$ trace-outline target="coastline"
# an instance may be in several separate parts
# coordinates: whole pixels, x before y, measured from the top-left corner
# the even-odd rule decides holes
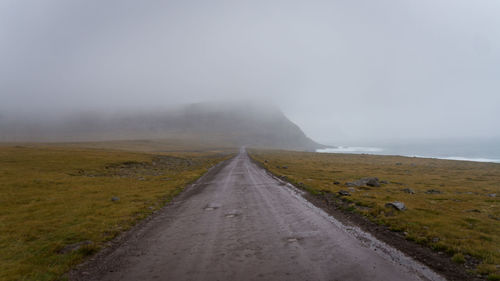
[[[449,153],[440,155],[432,152],[426,153],[423,151],[413,152],[416,150],[408,149],[408,152],[404,152],[402,148],[396,149],[389,147],[356,146],[331,146],[326,148],[316,149],[316,153],[329,153],[352,154],[362,154],[379,155],[396,156],[411,157],[422,158],[437,159],[459,161],[485,162],[488,163],[500,163],[500,157],[480,155],[474,154],[464,155],[458,152],[456,153]]]

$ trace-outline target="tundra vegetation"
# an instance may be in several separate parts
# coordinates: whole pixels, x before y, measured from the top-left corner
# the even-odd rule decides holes
[[[390,156],[342,154],[330,154],[267,150],[250,150],[251,156],[271,172],[314,194],[332,194],[350,205],[349,210],[359,213],[376,222],[388,226],[391,230],[402,232],[408,239],[428,246],[438,251],[448,253],[454,262],[467,264],[471,260],[479,261],[479,265],[470,267],[471,273],[480,274],[492,280],[499,280],[500,272],[500,164]],[[380,187],[352,184],[366,177],[377,177],[380,181]],[[405,204],[406,210],[399,211],[386,203],[398,201]]]
[[[177,143],[154,143],[154,148],[164,151],[155,153],[114,150],[102,147],[118,147],[122,149],[146,151],[149,143],[141,142],[104,142],[100,143],[55,145],[4,145],[0,147],[0,280],[57,280],[73,266],[79,263],[87,256],[95,252],[120,233],[160,208],[188,184],[194,181],[215,164],[231,156],[232,151],[210,150],[205,147],[187,147]]]

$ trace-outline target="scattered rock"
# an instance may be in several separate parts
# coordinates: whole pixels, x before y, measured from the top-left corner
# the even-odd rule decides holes
[[[393,202],[390,202],[385,204],[386,207],[391,207],[399,211],[407,210],[406,209],[406,207],[404,203],[397,201]]]
[[[380,184],[378,178],[374,177],[370,177],[368,178],[364,178],[360,180],[366,183],[364,184],[371,187],[380,187]]]
[[[116,202],[120,200],[120,198],[115,196],[113,196],[112,198],[111,196],[111,201]]]
[[[350,187],[348,188],[349,192],[356,192],[356,189],[352,187]]]
[[[286,166],[282,166],[282,169],[288,169],[288,167]]]
[[[337,193],[341,196],[350,196],[351,195],[348,191],[342,190],[341,190]]]
[[[399,166],[403,164],[401,162],[397,162],[396,165]]]
[[[379,182],[381,183],[379,184],[388,184],[389,182],[385,180],[383,180]]]
[[[280,167],[281,166],[277,166],[275,167],[279,169]]]
[[[64,254],[68,253],[73,252],[79,249],[83,246],[84,246],[92,244],[93,243],[89,240],[84,240],[86,241],[83,241],[65,246],[65,247],[58,251],[59,254]]]
[[[368,186],[373,187],[380,187],[380,184],[378,178],[374,177],[365,177],[367,178],[362,178],[353,182],[346,182],[345,186],[352,187]]]
[[[493,194],[488,194],[488,197],[495,197],[498,195],[495,193],[491,193]]]
[[[266,163],[268,163],[268,160],[263,161]]]
[[[335,185],[339,185],[341,183],[337,181],[334,181],[333,184]]]
[[[481,213],[481,211],[477,209],[470,209],[472,210],[467,210],[464,212],[470,212]]]
[[[433,243],[436,243],[440,241],[440,238],[436,237],[433,237],[432,240]]]
[[[438,190],[432,189],[428,190],[424,193],[429,194],[441,194],[442,192]]]
[[[489,214],[488,217],[495,220],[500,221],[500,218],[498,217],[492,216],[494,215]]]
[[[413,194],[415,194],[414,190],[410,188],[405,188],[400,191],[402,191],[406,193]]]

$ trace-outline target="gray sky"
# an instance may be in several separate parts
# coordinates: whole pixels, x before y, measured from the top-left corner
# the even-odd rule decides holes
[[[500,0],[440,0],[268,1],[98,1],[80,0],[41,1],[1,0],[0,5],[0,118],[24,115],[37,117],[77,111],[97,110],[112,111],[168,107],[174,104],[219,99],[258,98],[274,102],[311,137],[320,141],[376,140],[393,138],[474,137],[500,137]]]

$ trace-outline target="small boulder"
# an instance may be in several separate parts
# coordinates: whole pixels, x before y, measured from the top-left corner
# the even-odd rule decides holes
[[[366,178],[362,178],[353,182],[346,182],[345,186],[346,185],[348,187],[358,187],[365,186],[376,187],[380,187],[380,184],[378,178],[374,177],[364,177]]]
[[[438,190],[432,189],[428,190],[424,193],[429,194],[441,194],[442,192]]]
[[[343,190],[338,191],[338,194],[341,196],[348,196],[352,195],[347,191]]]
[[[364,184],[371,187],[380,187],[380,184],[378,178],[374,177],[370,177],[368,178],[364,178],[360,180],[362,180],[366,183]]]
[[[282,169],[288,169],[288,167],[286,166],[282,166]]]
[[[385,204],[386,207],[391,207],[399,211],[407,210],[406,209],[406,207],[404,203],[402,202],[396,201],[394,202],[390,202]]]
[[[379,182],[381,183],[379,184],[388,184],[389,182],[385,180],[383,180]]]
[[[410,188],[405,188],[400,191],[402,191],[406,193],[413,194],[415,194],[414,190]]]
[[[495,197],[498,195],[495,193],[491,193],[493,194],[488,194],[488,197]]]
[[[338,181],[334,181],[333,184],[335,185],[339,185],[341,183]]]
[[[116,202],[120,200],[120,198],[115,196],[113,196],[112,198],[111,196],[111,201]]]

